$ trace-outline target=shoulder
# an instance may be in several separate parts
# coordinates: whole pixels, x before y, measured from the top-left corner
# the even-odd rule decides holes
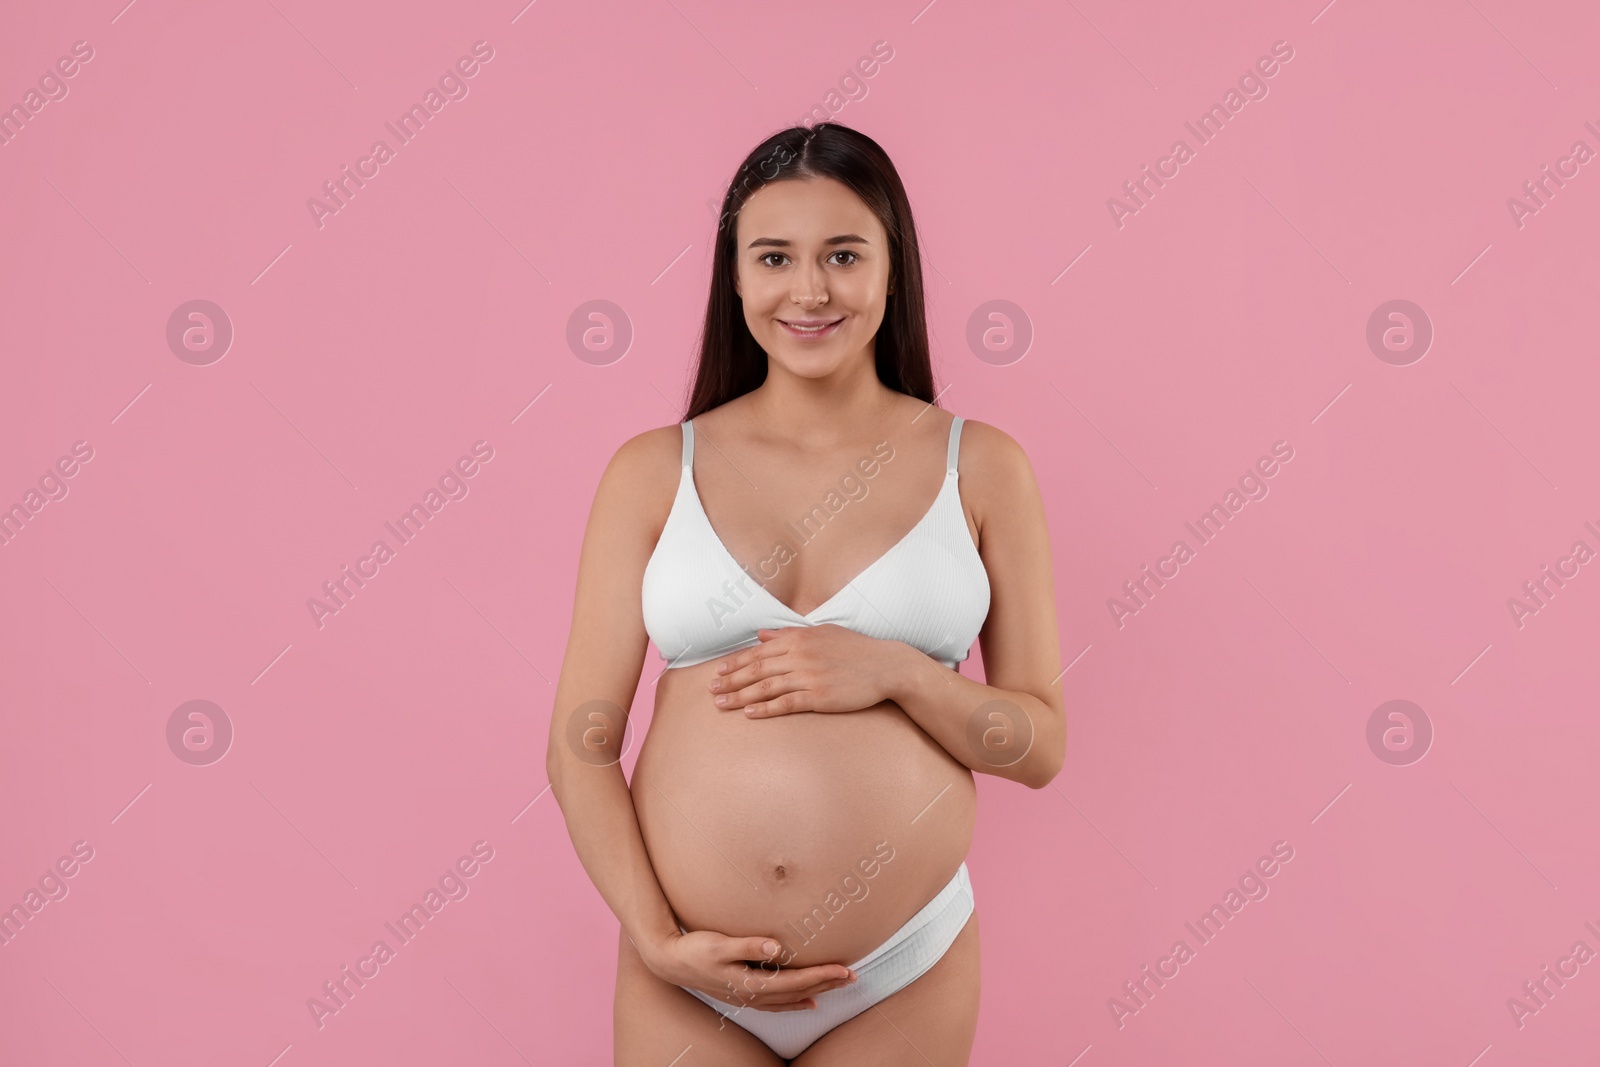
[[[978,491],[993,489],[1002,498],[1011,492],[1033,489],[1035,482],[1032,465],[1023,447],[1006,432],[991,424],[965,418],[961,429],[959,469],[965,481],[968,476]]]
[[[663,524],[678,486],[682,452],[683,432],[680,424],[675,423],[642,432],[628,439],[616,448],[601,477],[595,499],[595,510],[642,520],[648,517],[650,524],[658,529]]]
[[[680,466],[684,434],[681,424],[675,423],[644,431],[626,440],[617,448],[607,466],[605,477],[621,481],[647,479],[659,474],[665,468],[675,470]]]
[[[1030,460],[1021,445],[1005,431],[986,423],[966,419],[962,427],[959,462],[961,493],[978,527],[980,550],[990,553],[998,547],[1002,552],[1041,542],[1045,511],[1043,500]]]

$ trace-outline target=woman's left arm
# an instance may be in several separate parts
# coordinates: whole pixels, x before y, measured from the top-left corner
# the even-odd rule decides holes
[[[976,772],[995,774],[1039,790],[1049,784],[1063,766],[1067,733],[1050,540],[1042,498],[1030,463],[1021,446],[1004,431],[969,419],[963,424],[962,477],[964,503],[971,509],[979,529],[979,549],[991,586],[991,607],[979,637],[987,684],[965,677],[910,646],[895,642],[900,669],[893,674],[888,696],[959,762]]]
[[[762,645],[730,655],[711,684],[719,705],[758,718],[803,711],[844,712],[891,699],[962,765],[1039,789],[1050,783],[1064,763],[1066,727],[1050,543],[1041,496],[1027,455],[1011,437],[993,426],[968,420],[963,425],[962,480],[967,487],[963,501],[972,510],[979,529],[979,550],[992,586],[990,609],[979,638],[988,685],[965,677],[902,641],[874,639],[834,625],[760,631]]]

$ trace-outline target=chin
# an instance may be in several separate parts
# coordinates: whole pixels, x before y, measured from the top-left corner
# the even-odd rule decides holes
[[[836,353],[803,353],[784,352],[780,355],[772,356],[769,352],[769,358],[773,358],[788,371],[798,377],[809,378],[824,378],[838,371],[846,361]]]

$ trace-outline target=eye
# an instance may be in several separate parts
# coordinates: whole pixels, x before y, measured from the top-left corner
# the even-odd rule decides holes
[[[847,256],[852,257],[848,262],[840,263],[839,266],[854,266],[861,258],[859,253],[851,250],[839,250],[829,257],[831,259],[835,256]],[[779,265],[768,261],[774,257],[786,259],[786,254],[777,252],[770,252],[758,257],[758,262],[769,267],[775,267]]]

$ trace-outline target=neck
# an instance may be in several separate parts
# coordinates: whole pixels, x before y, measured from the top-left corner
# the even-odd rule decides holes
[[[900,395],[878,379],[871,350],[865,356],[822,378],[807,378],[790,373],[774,360],[769,360],[768,376],[761,386],[746,396],[750,412],[764,433],[810,448],[825,448],[856,439],[887,423]]]

